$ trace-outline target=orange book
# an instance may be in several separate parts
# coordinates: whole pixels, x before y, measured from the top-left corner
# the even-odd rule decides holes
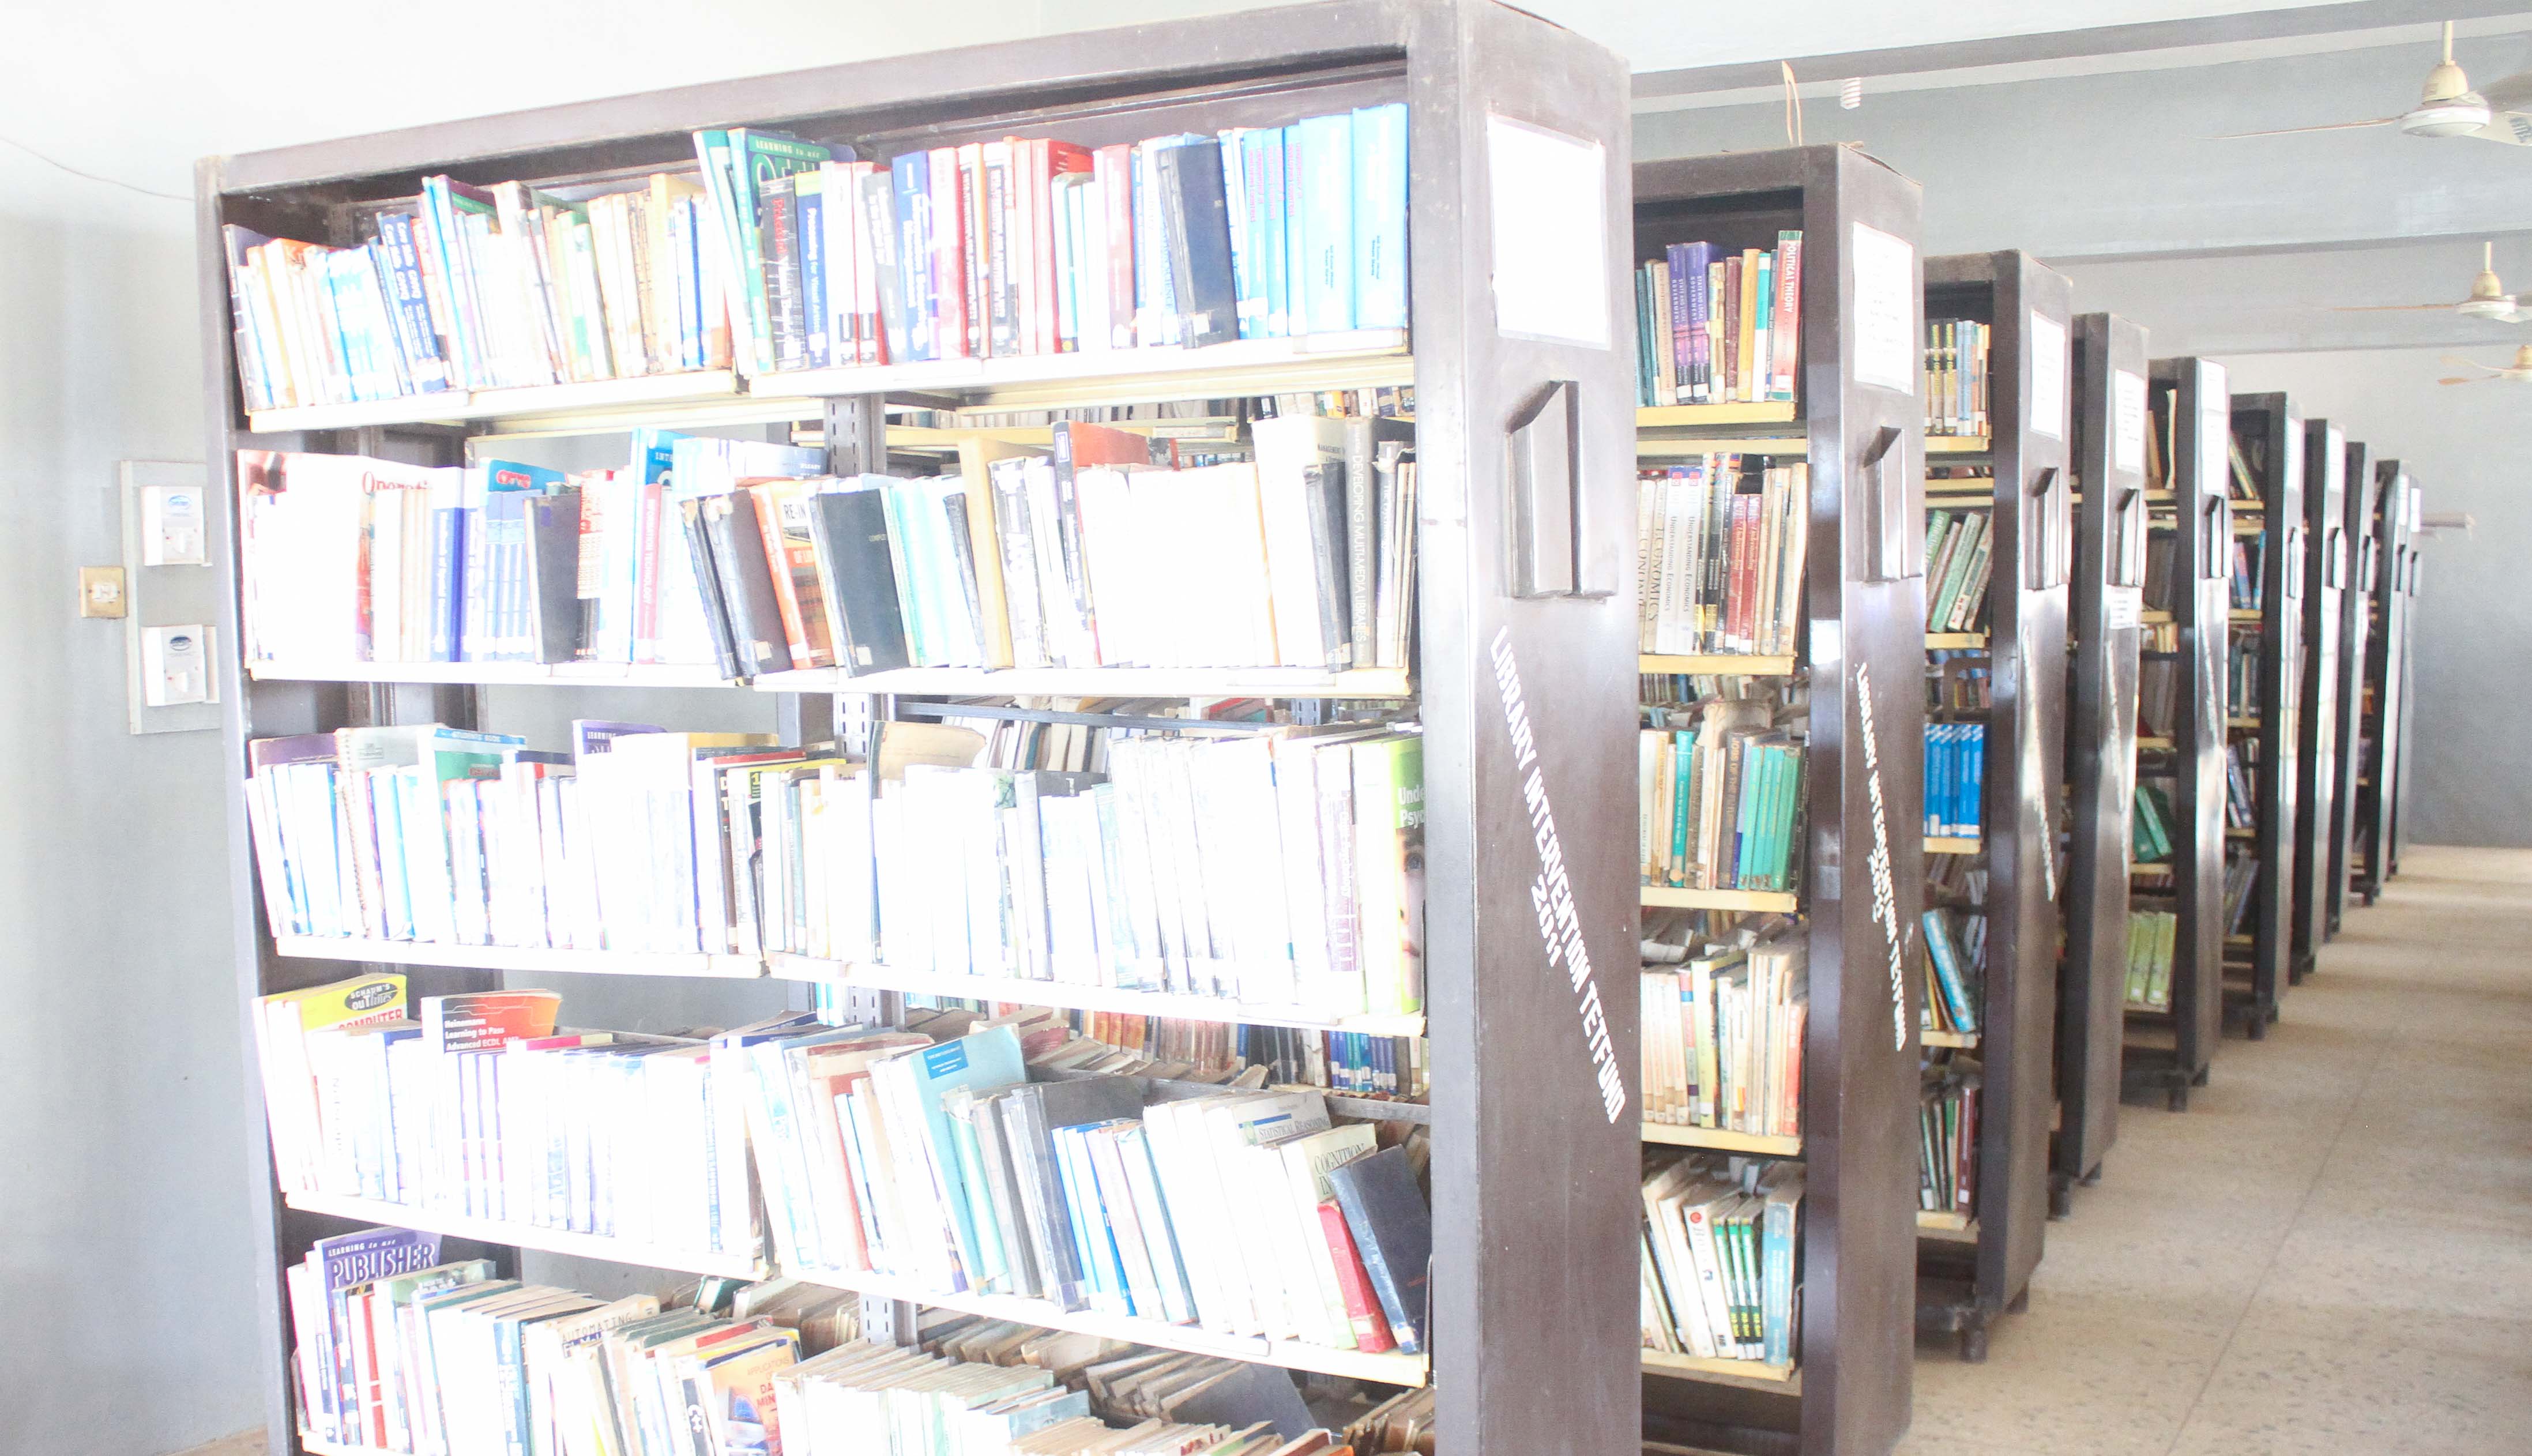
[[[832,668],[836,664],[820,578],[811,520],[816,482],[785,480],[743,481],[740,492],[752,496],[776,597],[795,669]]]

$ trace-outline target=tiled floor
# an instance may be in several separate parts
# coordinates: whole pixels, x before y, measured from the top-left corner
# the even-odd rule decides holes
[[[1913,1430],[1902,1456],[2255,1456],[2532,1452],[2532,851],[2413,847],[2380,904],[2350,910],[2313,977],[2290,990],[2265,1042],[2227,1038],[2186,1114],[2167,1114],[2159,1099],[2126,1106],[2100,1185],[2079,1191],[2072,1218],[2051,1224],[2027,1313],[1996,1324],[1985,1366],[1958,1364],[1950,1341],[1921,1345]]]

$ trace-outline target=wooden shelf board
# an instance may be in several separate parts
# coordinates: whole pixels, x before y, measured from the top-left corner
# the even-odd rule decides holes
[[[1929,632],[1925,635],[1925,647],[1929,650],[1944,649],[1983,649],[1987,646],[1988,634],[1985,632],[1951,632],[1937,633]]]
[[[2233,622],[2257,622],[2265,620],[2266,613],[2262,609],[2228,609],[2228,619]]]
[[[739,1255],[668,1249],[661,1246],[493,1220],[372,1199],[319,1194],[289,1193],[284,1199],[294,1209],[353,1220],[568,1255],[599,1258],[629,1265],[752,1279],[765,1277],[767,1270],[759,1260]]]
[[[952,668],[917,668],[852,676],[832,669],[765,673],[752,680],[758,690],[779,692],[898,694],[935,696],[1213,697],[1402,699],[1414,696],[1414,685],[1405,669],[1374,669],[1336,672],[1310,669],[1267,668],[1130,668],[992,670]]]
[[[1798,418],[1797,405],[1789,401],[1736,402],[1637,407],[1636,416],[1638,429],[1694,428],[1708,426],[1790,423]]]
[[[1790,655],[1706,654],[1692,655],[1640,654],[1639,671],[1645,674],[1694,674],[1782,676],[1793,674],[1797,670],[1797,659]]]
[[[1715,1359],[1648,1350],[1640,1351],[1643,1371],[1655,1375],[1698,1379],[1769,1391],[1797,1394],[1802,1390],[1798,1367],[1776,1366],[1755,1361]]]
[[[274,939],[275,953],[285,957],[372,963],[454,967],[537,974],[555,972],[749,979],[766,975],[764,963],[750,957],[650,952],[583,951],[437,944],[314,936],[281,936]]]
[[[1924,839],[1923,852],[1928,854],[1946,854],[1973,855],[1983,852],[1985,847],[1983,839],[1975,837],[1944,837],[1928,836]]]
[[[2257,718],[2227,718],[2226,723],[2227,728],[2250,729],[2257,729],[2261,725],[2261,721]]]
[[[2137,747],[2141,749],[2153,749],[2169,750],[2175,746],[2173,738],[2152,735],[2141,735],[2136,740]]]
[[[2173,612],[2167,610],[2154,609],[2144,609],[2140,611],[2139,619],[2141,625],[2172,624],[2176,621]]]
[[[1795,892],[1780,892],[1649,886],[1640,886],[1640,905],[1670,908],[1698,908],[1749,911],[1770,911],[1793,912],[1799,909],[1799,895]]]
[[[1801,1137],[1751,1134],[1726,1130],[1649,1122],[1640,1124],[1641,1141],[1665,1145],[1766,1155],[1791,1158],[1801,1156],[1803,1145]]]
[[[1980,1043],[1979,1033],[1921,1028],[1921,1044],[1925,1046],[1963,1049],[1975,1049]]]
[[[804,1282],[904,1302],[1151,1346],[1408,1386],[1421,1386],[1429,1380],[1429,1363],[1425,1356],[1363,1353],[1267,1337],[1223,1335],[1192,1326],[1086,1310],[1065,1311],[1046,1301],[984,1293],[948,1294],[928,1289],[916,1280],[875,1272],[784,1268],[783,1274]]]
[[[1928,455],[1969,455],[1988,453],[1992,448],[1991,437],[1984,435],[1972,436],[1942,436],[1928,435],[1924,437],[1925,453]]]
[[[2172,866],[2168,861],[2132,864],[2130,872],[2132,876],[2139,875],[2154,877],[2169,877],[2172,873]]]
[[[1921,1233],[1975,1234],[1976,1222],[1970,1215],[1955,1211],[1920,1210],[1916,1212],[1916,1224]]]
[[[1023,978],[946,975],[773,952],[766,959],[772,974],[777,978],[915,994],[1221,1022],[1285,1026],[1387,1036],[1423,1035],[1426,1019],[1420,1014],[1328,1018],[1300,1008],[1248,1005],[1213,997],[1111,988]]]
[[[981,408],[1018,409],[1110,401],[1160,401],[1412,383],[1413,367],[1404,329],[1366,329],[1290,338],[1238,340],[1203,348],[1154,348],[950,360],[803,371],[762,378],[757,387],[812,396],[904,393],[953,394]]]
[[[297,661],[250,661],[246,666],[247,675],[256,680],[447,684],[662,687],[696,687],[744,686],[722,677],[718,668],[709,665],[582,663],[552,664],[506,662],[412,663],[372,662],[316,663]]]
[[[2228,826],[2225,830],[2225,838],[2232,839],[2250,840],[2258,838],[2256,829],[2234,826]]]
[[[299,1446],[306,1456],[380,1456],[379,1449],[366,1446],[346,1445],[325,1441],[303,1427],[297,1433]]]
[[[1646,437],[1639,433],[1636,449],[1639,459],[1672,459],[1723,453],[1770,457],[1798,457],[1808,454],[1809,437],[1796,435],[1735,436],[1695,435]]]
[[[669,415],[693,407],[724,407],[742,401],[800,419],[821,413],[822,405],[764,380],[751,392],[731,370],[722,369],[515,388],[444,391],[350,404],[305,406],[250,412],[249,431],[259,434],[340,430],[396,425],[462,425],[469,422],[595,414],[629,409]]]
[[[972,439],[1044,447],[1051,446],[1055,431],[1053,425],[1017,426],[975,425],[924,426],[891,423],[888,428],[888,446],[892,450],[923,452],[954,452],[962,441]],[[1106,422],[1104,427],[1157,438],[1230,443],[1238,440],[1240,423],[1232,417],[1179,417]]]

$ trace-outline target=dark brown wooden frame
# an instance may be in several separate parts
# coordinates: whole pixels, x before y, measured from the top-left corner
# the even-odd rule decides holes
[[[2285,393],[2270,392],[2232,396],[2235,441],[2262,445],[2253,471],[2263,503],[2262,604],[2257,621],[2234,624],[2234,634],[2256,639],[2260,658],[2253,701],[2227,704],[2228,724],[2254,719],[2257,727],[2230,729],[2255,734],[2260,758],[2256,768],[2253,851],[2261,865],[2252,892],[2251,946],[2244,961],[2228,957],[2227,1017],[2256,1040],[2278,1019],[2281,999],[2292,978],[2295,843],[2303,670],[2303,602],[2306,566],[2305,422]]]
[[[1913,945],[1922,886],[1923,404],[1916,394],[1861,382],[1852,376],[1855,279],[1849,230],[1867,225],[1915,246],[1922,201],[1919,186],[1854,147],[1821,146],[1637,163],[1634,174],[1637,254],[1676,241],[1798,227],[1804,232],[1805,296],[1801,389],[1811,484],[1806,630],[1810,700],[1808,882],[1801,891],[1811,930],[1809,1015],[1803,1073],[1805,1198],[1799,1396],[1646,1371],[1643,1437],[1718,1449],[1823,1456],[1889,1452],[1907,1430],[1912,1397],[1918,994],[1903,956]],[[1916,319],[1924,262],[1913,259],[1906,305]],[[1885,871],[1892,901],[1888,919],[1873,902]],[[1620,1285],[1602,1285],[1606,1301],[1624,1299]]]
[[[2350,440],[2345,447],[2341,527],[2348,545],[2348,585],[2340,594],[2340,636],[2334,704],[2336,758],[2329,827],[2330,846],[2326,889],[2326,933],[2333,937],[2341,927],[2347,892],[2362,755],[2364,671],[2371,643],[2371,595],[2379,564],[2372,523],[2381,486],[2370,466],[2366,444]]]
[[[2328,880],[2332,847],[2331,833],[2338,778],[2340,649],[2350,553],[2345,518],[2347,444],[2342,430],[2325,419],[2307,421],[2305,454],[2306,560],[2300,630],[2304,645],[2300,694],[2295,823],[2293,836],[2290,977],[2298,982],[2313,971],[2319,947],[2328,939]]]

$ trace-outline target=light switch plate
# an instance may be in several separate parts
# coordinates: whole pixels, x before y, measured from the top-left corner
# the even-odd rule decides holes
[[[118,566],[81,567],[79,574],[79,615],[88,618],[121,618],[127,615],[128,600],[125,568]]]
[[[134,734],[216,730],[220,725],[224,675],[236,670],[221,654],[231,641],[221,624],[233,608],[224,597],[223,574],[207,563],[225,559],[231,531],[212,473],[199,463],[129,460],[119,462],[114,482],[129,606],[124,620],[128,724]],[[187,628],[188,648],[171,654],[169,632]]]

